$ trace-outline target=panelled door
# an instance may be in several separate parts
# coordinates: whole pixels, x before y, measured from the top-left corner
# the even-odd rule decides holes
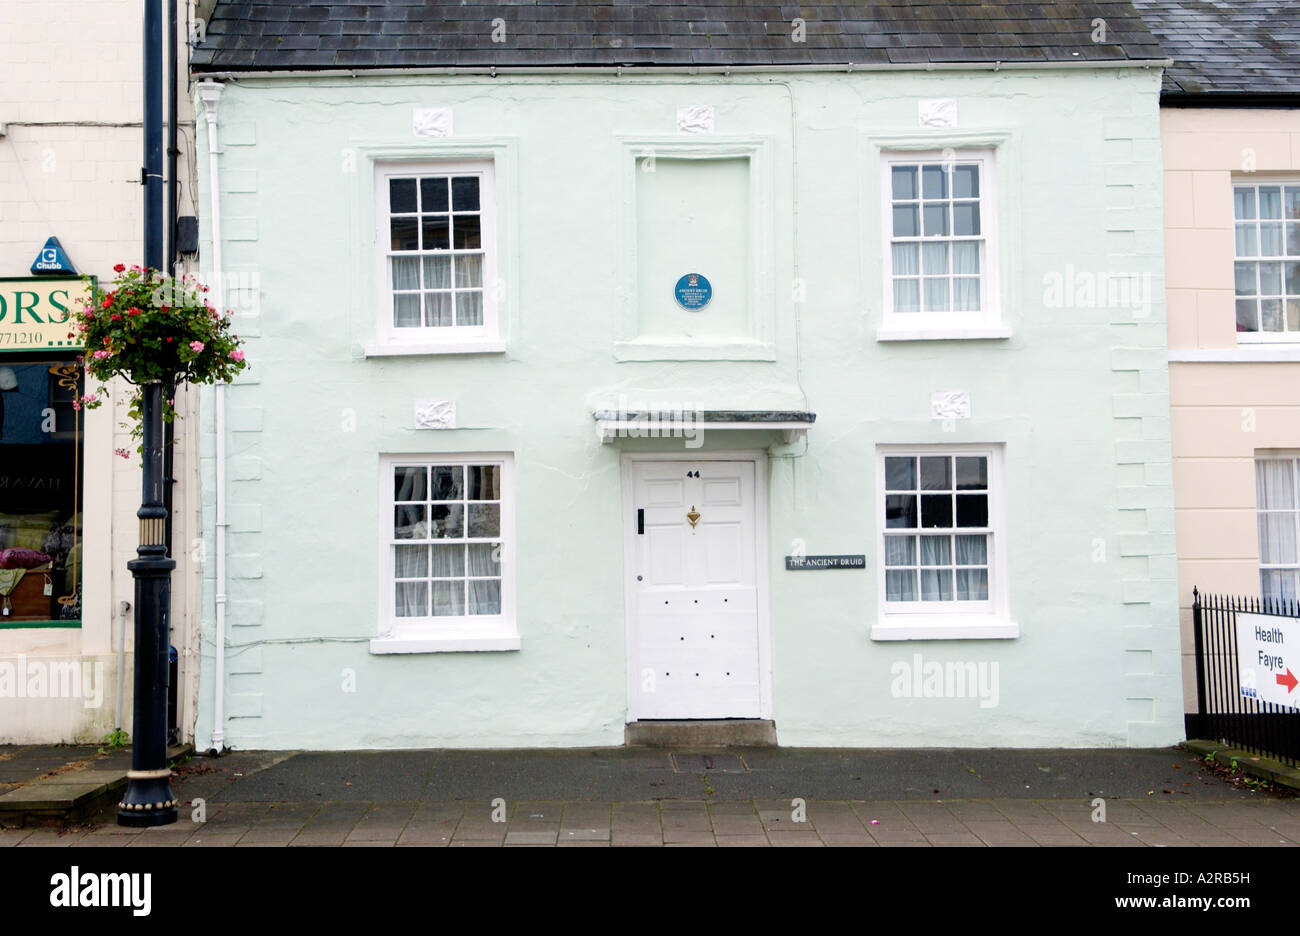
[[[630,717],[637,719],[758,718],[760,713],[759,609],[756,579],[755,466],[752,461],[636,461],[631,468],[633,496],[628,577],[631,591],[629,639]]]

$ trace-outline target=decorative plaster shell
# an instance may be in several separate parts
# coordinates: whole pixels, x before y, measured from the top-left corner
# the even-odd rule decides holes
[[[416,401],[414,407],[414,421],[416,429],[456,429],[456,406],[454,401],[446,400],[427,400],[425,401]]]
[[[413,134],[418,137],[451,137],[453,132],[453,115],[452,108],[414,108],[412,116],[412,126]]]
[[[931,397],[932,418],[936,420],[967,419],[971,418],[971,403],[969,391],[934,391]]]
[[[923,99],[918,101],[918,123],[920,127],[957,128],[957,111],[955,99]]]
[[[713,133],[715,128],[715,114],[713,105],[679,105],[677,109],[677,129],[684,133]]]

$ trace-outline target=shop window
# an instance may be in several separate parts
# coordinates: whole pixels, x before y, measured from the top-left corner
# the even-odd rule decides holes
[[[80,620],[82,544],[82,474],[83,413],[74,406],[82,391],[82,371],[75,361],[44,361],[0,362],[0,626],[51,622],[72,623]]]

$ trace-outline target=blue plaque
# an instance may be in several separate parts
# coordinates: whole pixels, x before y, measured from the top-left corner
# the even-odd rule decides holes
[[[696,311],[705,307],[712,298],[712,286],[704,275],[696,273],[691,273],[683,276],[678,280],[674,289],[674,295],[679,306],[689,311]]]

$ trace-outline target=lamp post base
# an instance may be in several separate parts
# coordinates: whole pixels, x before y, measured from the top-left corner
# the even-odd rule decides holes
[[[178,802],[171,790],[169,780],[171,773],[169,769],[155,770],[132,770],[128,772],[128,786],[126,792],[118,806],[117,825],[132,827],[145,827],[172,824],[178,820]]]

